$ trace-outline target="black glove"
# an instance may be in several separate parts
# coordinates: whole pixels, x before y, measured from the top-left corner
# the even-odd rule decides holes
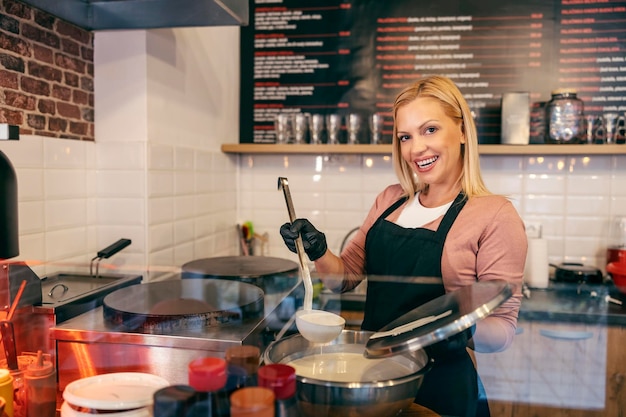
[[[475,324],[469,328],[444,340],[424,348],[431,358],[435,359],[435,361],[444,359],[465,352],[469,339],[471,339],[475,331]]]
[[[324,234],[316,229],[307,219],[297,219],[292,223],[286,223],[281,226],[280,233],[286,245],[292,252],[297,253],[295,241],[300,234],[302,236],[303,246],[306,253],[311,261],[315,261],[324,255],[327,250],[327,242]]]

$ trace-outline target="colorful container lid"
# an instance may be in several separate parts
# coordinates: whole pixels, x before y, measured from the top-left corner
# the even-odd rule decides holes
[[[224,359],[216,357],[204,357],[193,360],[188,366],[188,381],[190,386],[199,391],[208,392],[212,392],[221,389],[226,385],[227,377],[226,367],[227,363]]]
[[[488,315],[513,295],[511,287],[505,280],[490,280],[488,281],[479,281],[471,285],[462,287],[437,298],[403,315],[372,335],[366,344],[364,355],[369,358],[384,358],[410,351],[415,351],[460,333]]]
[[[152,374],[135,372],[122,372],[105,374],[79,379],[68,384],[63,393],[63,398],[69,405],[97,410],[129,410],[152,405],[154,392],[169,385],[168,381],[161,377]]]
[[[296,371],[294,367],[284,364],[268,364],[259,368],[258,373],[258,386],[265,387],[271,389],[274,393],[277,400],[281,400],[290,398],[296,394]]]

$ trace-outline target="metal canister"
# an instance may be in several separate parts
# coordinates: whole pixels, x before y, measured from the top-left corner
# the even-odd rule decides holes
[[[582,101],[577,96],[577,91],[574,89],[562,88],[551,91],[551,98],[546,107],[546,111],[548,122],[548,130],[547,138],[549,143],[582,143],[585,134],[584,121],[584,106]]]

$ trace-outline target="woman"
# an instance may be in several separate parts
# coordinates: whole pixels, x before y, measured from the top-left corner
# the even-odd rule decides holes
[[[336,291],[347,291],[355,287],[367,275],[418,276],[442,277],[442,284],[425,287],[417,285],[369,280],[362,329],[376,331],[394,319],[424,303],[445,293],[480,280],[504,279],[512,284],[514,295],[493,313],[477,323],[471,334],[464,333],[447,342],[442,342],[432,347],[429,352],[435,357],[435,365],[426,375],[415,401],[445,416],[465,416],[488,415],[488,409],[480,411],[477,400],[478,377],[465,346],[481,352],[492,352],[506,349],[513,341],[521,298],[521,287],[527,248],[527,241],[523,223],[511,202],[503,196],[490,194],[480,175],[477,132],[469,107],[457,87],[450,79],[440,76],[428,76],[400,91],[394,103],[393,163],[400,184],[391,185],[379,194],[364,222],[352,240],[338,257],[327,249],[325,237],[306,218],[282,225],[280,232],[287,246],[295,252],[294,239],[301,233],[306,252],[326,285]],[[341,283],[331,280],[331,276],[342,276]]]

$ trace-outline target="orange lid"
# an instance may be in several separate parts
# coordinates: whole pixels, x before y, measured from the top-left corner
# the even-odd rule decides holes
[[[253,412],[267,409],[269,407],[274,407],[275,397],[273,390],[263,387],[244,387],[233,392],[230,397],[231,409],[231,414],[240,411]]]

